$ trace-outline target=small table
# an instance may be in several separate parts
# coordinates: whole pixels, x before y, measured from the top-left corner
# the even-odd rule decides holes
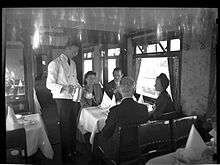
[[[110,108],[103,108],[96,106],[97,107],[93,107],[83,108],[81,111],[80,117],[79,119],[78,128],[82,134],[89,132],[91,133],[90,139],[90,143],[93,144],[95,134],[100,131],[102,130],[105,125],[105,121],[107,118],[108,113],[109,109]]]
[[[32,114],[30,115],[26,115],[21,117],[18,121],[25,129],[26,134],[27,152],[28,156],[30,156],[37,152],[38,148],[40,148],[45,157],[49,159],[53,159],[53,157],[54,153],[52,148],[45,130],[44,124],[42,119],[40,115],[38,114]]]

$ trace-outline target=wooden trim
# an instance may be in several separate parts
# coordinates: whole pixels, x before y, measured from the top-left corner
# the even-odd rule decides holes
[[[164,52],[158,53],[150,53],[136,54],[136,56],[134,57],[139,58],[149,58],[147,57],[151,58],[158,57],[156,58],[161,57],[173,57],[180,56],[181,52],[179,51],[171,51],[173,52],[169,52],[163,53]]]
[[[26,28],[26,33],[22,33],[24,34],[23,39],[24,37],[24,44],[23,42],[24,47],[23,51],[24,61],[24,70],[25,88],[25,93],[27,104],[27,111],[34,113],[35,112],[34,105],[33,92],[34,84],[34,80],[35,80],[33,75],[33,62],[34,62],[33,58],[33,54],[30,37],[31,28],[30,23],[31,23],[30,19],[26,18],[25,22],[27,29]]]

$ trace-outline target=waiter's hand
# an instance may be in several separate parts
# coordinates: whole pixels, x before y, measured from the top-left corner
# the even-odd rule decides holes
[[[64,85],[61,90],[61,92],[63,91],[67,91],[70,95],[71,94],[77,89],[72,85]]]
[[[68,93],[73,94],[71,93],[75,93],[76,87],[72,85],[69,85]]]

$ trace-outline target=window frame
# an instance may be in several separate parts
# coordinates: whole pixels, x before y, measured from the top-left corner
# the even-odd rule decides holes
[[[83,55],[82,60],[82,71],[83,77],[82,78],[82,82],[84,82],[84,61],[87,60],[92,60],[92,71],[94,68],[93,67],[94,63],[93,65],[94,61],[93,60],[94,56],[93,58],[94,49],[93,48],[91,49],[84,49],[82,55],[83,53],[82,57]],[[84,54],[87,53],[92,53],[91,57],[88,58],[87,55],[85,58]]]
[[[136,63],[136,59],[139,58],[154,58],[167,57],[167,58],[171,57],[171,58],[175,57],[179,58],[179,64],[180,62],[179,69],[179,81],[178,79],[180,86],[179,85],[180,92],[180,96],[178,97],[181,97],[181,71],[182,59],[183,41],[183,33],[181,32],[177,33],[173,32],[169,32],[167,35],[159,40],[155,37],[151,40],[149,40],[148,39],[147,44],[159,44],[161,40],[162,41],[167,41],[167,47],[163,49],[167,49],[167,51],[164,51],[162,48],[163,52],[145,53],[144,54],[143,50],[139,50],[143,53],[137,55],[136,50],[138,46],[141,46],[143,47],[143,43],[142,45],[139,44],[138,40],[133,40],[133,37],[138,37],[138,35],[134,36],[130,36],[132,39],[133,46],[134,50],[133,51],[134,53],[133,58],[134,62],[132,63]],[[180,41],[180,50],[178,51],[170,51],[171,45],[171,40],[173,40],[174,39],[179,39]],[[156,100],[157,99],[148,96],[144,96],[144,100],[149,103],[153,104]],[[140,95],[136,93],[135,93],[135,95]],[[151,33],[150,35],[152,35]]]
[[[103,73],[103,82],[104,86],[110,81],[112,80],[108,80],[108,60],[111,59],[116,59],[116,67],[119,67],[119,57],[121,53],[121,47],[119,45],[109,46],[110,45],[106,46],[108,45],[105,46],[100,49],[100,56],[102,52],[103,51],[104,51],[104,55],[99,57],[101,58],[99,59],[102,61]],[[118,48],[120,49],[120,51],[119,55],[109,56],[108,55],[108,50],[111,49],[115,49]]]

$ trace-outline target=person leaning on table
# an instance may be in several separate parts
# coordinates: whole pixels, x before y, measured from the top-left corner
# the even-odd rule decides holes
[[[168,113],[174,111],[174,105],[172,100],[170,96],[166,90],[169,85],[169,80],[166,75],[167,74],[161,73],[156,79],[155,86],[155,90],[158,91],[159,91],[159,95],[153,107],[153,111],[151,111],[150,115],[152,120],[153,119],[157,119],[161,117],[164,113]]]
[[[79,102],[80,96],[81,87],[77,79],[76,65],[72,58],[78,54],[78,47],[74,45],[69,41],[68,41],[63,52],[55,59],[49,63],[48,68],[48,74],[46,82],[46,87],[51,90],[52,95],[56,102],[60,121],[60,131],[62,154],[62,158],[63,162],[74,162],[76,158],[76,120],[80,106]]]

